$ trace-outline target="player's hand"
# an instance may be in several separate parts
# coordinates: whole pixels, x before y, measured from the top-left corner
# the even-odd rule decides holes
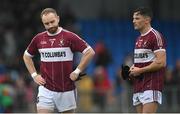
[[[75,73],[76,72],[72,72],[70,75],[70,79],[73,81],[75,81],[77,79],[79,74]]]
[[[47,82],[42,78],[42,76],[38,74],[37,76],[33,78],[35,82],[39,85],[43,85]]]
[[[141,68],[132,66],[130,69],[130,75],[129,73],[130,77],[134,77],[133,76],[135,77],[138,76],[142,73],[142,69]]]
[[[133,64],[130,68],[130,72],[134,67],[134,65]]]

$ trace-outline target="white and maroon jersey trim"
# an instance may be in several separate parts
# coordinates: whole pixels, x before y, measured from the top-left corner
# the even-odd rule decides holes
[[[77,35],[76,34],[61,28],[60,27],[57,34],[51,34],[46,31],[38,34],[33,38],[31,42],[27,48],[25,52],[25,54],[31,57],[32,57],[38,53],[40,53],[40,58],[41,62],[40,69],[41,75],[46,81],[45,87],[50,90],[55,91],[63,92],[64,91],[69,91],[75,89],[75,86],[73,81],[69,78],[70,74],[73,70],[72,65],[73,67],[73,53],[75,52],[79,52],[84,53],[90,49],[91,47],[82,39]]]
[[[35,56],[30,54],[30,52],[29,54],[27,50],[25,50],[25,55],[26,55],[30,57],[34,57]]]
[[[165,41],[162,35],[157,31],[152,28],[148,31],[148,32],[138,37],[136,43],[134,53],[134,66],[139,68],[144,67],[150,64],[156,59],[155,57],[155,53],[161,51],[166,51],[165,46]],[[133,82],[134,90],[135,94],[137,92],[141,92],[147,90],[157,90],[161,91],[163,87],[163,83],[164,69],[166,68],[162,68],[161,70],[155,72],[145,73],[140,76],[138,76]]]
[[[84,49],[82,53],[84,54],[85,53],[92,47],[89,46],[85,49]]]
[[[152,29],[153,34],[154,33],[157,43],[158,46],[161,47],[163,46],[163,43],[160,33],[154,29]]]

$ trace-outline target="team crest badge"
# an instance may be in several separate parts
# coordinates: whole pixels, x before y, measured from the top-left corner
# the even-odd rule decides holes
[[[146,47],[147,42],[146,40],[143,44],[143,47]]]
[[[64,39],[60,39],[59,45],[62,46],[64,46]]]

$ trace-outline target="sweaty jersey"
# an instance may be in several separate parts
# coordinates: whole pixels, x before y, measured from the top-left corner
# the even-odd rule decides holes
[[[75,89],[75,87],[74,83],[70,78],[70,74],[73,70],[73,53],[76,52],[80,52],[84,53],[90,48],[91,48],[87,43],[78,36],[75,34],[71,32],[61,28],[59,28],[59,32],[55,34],[50,34],[46,31],[38,34],[33,38],[26,51],[25,52],[26,55],[33,57],[35,54],[40,53],[40,61],[41,59],[40,72],[41,76],[45,79],[46,83],[44,86],[45,87],[50,90],[60,92],[69,91]]]
[[[139,67],[139,68],[147,66],[152,63],[155,59],[155,52],[162,51],[166,51],[165,48],[165,42],[163,36],[157,31],[152,28],[147,32],[147,33],[138,37],[136,41],[134,53],[134,63],[135,67]],[[134,89],[134,93],[146,91],[144,90],[157,90],[162,91],[163,86],[163,82],[164,82],[163,78],[165,74],[165,68],[163,68],[159,70],[154,72],[144,73],[134,79],[133,84]]]

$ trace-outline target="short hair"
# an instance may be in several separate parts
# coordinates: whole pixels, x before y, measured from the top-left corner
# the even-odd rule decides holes
[[[153,14],[151,9],[147,7],[140,7],[138,8],[133,11],[134,13],[137,12],[141,15],[150,17],[152,19],[153,18]]]
[[[43,15],[47,15],[49,13],[53,13],[57,15],[57,13],[55,9],[51,8],[45,8],[41,13],[41,19]]]

